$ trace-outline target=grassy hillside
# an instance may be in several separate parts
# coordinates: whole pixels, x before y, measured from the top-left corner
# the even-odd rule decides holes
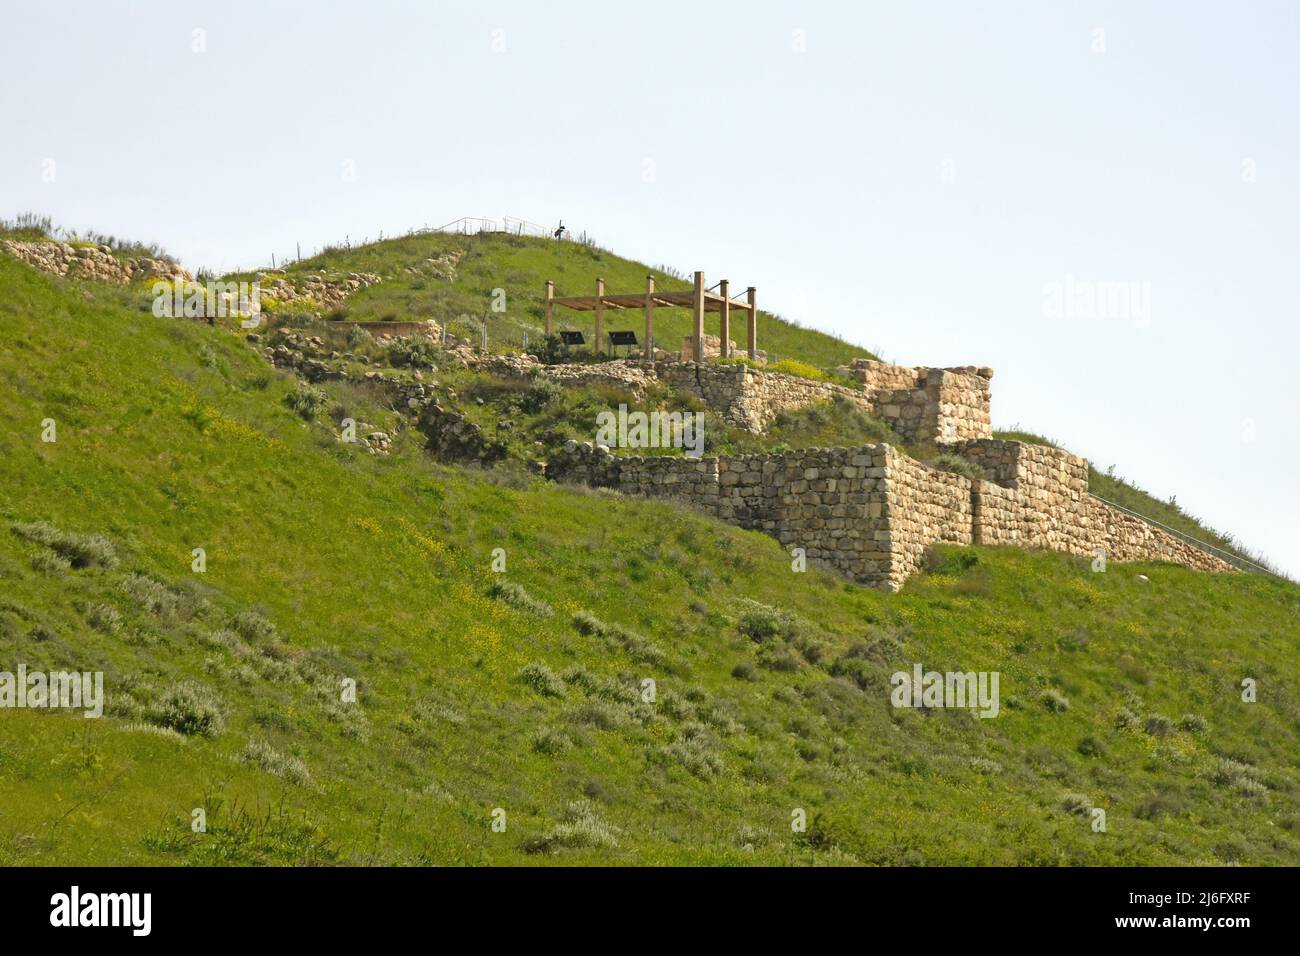
[[[335,317],[366,321],[431,318],[448,325],[452,332],[477,341],[481,324],[488,325],[490,348],[519,349],[525,329],[533,346],[540,343],[544,329],[544,282],[549,279],[556,281],[556,296],[594,295],[596,278],[604,278],[610,294],[643,291],[647,273],[657,272],[656,285],[661,291],[688,290],[691,283],[596,247],[575,243],[488,233],[471,236],[436,233],[391,239],[352,248],[335,247],[274,274],[292,278],[319,272],[366,272],[381,275],[385,281],[355,294]],[[870,353],[827,334],[801,326],[759,309],[759,347],[780,358],[794,358],[820,366],[835,366]],[[655,337],[660,346],[674,352],[693,328],[689,309],[655,309]],[[645,323],[640,311],[606,311],[606,330],[633,330],[641,340]],[[594,315],[556,309],[556,329],[580,329],[592,343]],[[492,311],[494,289],[504,289],[506,312]],[[731,339],[744,346],[745,326],[734,322]],[[717,335],[717,315],[706,316],[706,332]]]
[[[360,387],[326,386],[334,400],[395,431],[394,455],[374,458],[338,442],[326,415],[306,421],[284,403],[296,386],[225,330],[149,315],[135,293],[56,280],[0,256],[0,510],[0,660],[4,668],[104,670],[109,704],[104,719],[33,710],[0,710],[0,863],[1134,863],[1300,863],[1296,618],[1300,589],[1270,578],[1204,575],[1168,565],[1111,565],[1104,575],[1067,556],[984,549],[945,550],[898,596],[881,595],[814,571],[797,575],[776,542],[668,506],[564,489],[522,477],[437,466]],[[889,674],[917,662],[938,670],[999,670],[1003,711],[997,719],[889,707]],[[1088,805],[1107,810],[1107,833],[1090,829]],[[1258,703],[1240,701],[1241,678],[1258,680]],[[193,548],[206,549],[207,573],[191,572]],[[793,809],[807,810],[808,831],[791,833]],[[207,833],[191,831],[193,809],[207,810]],[[57,443],[40,441],[45,418],[56,420]],[[357,704],[340,699],[347,679],[357,681]],[[496,548],[505,549],[506,573],[491,570]],[[491,829],[494,809],[505,810],[505,832]]]

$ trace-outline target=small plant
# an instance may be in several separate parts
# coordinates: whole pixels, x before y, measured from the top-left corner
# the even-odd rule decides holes
[[[302,418],[309,421],[329,403],[329,396],[321,389],[299,382],[294,391],[287,393],[284,398],[285,405]]]
[[[427,336],[400,337],[388,346],[387,355],[390,364],[396,367],[426,368],[434,366],[443,358],[442,350],[432,338]]]
[[[231,626],[238,635],[251,642],[267,642],[274,641],[278,636],[276,626],[260,612],[252,609],[241,612],[235,616],[231,622]]]
[[[572,623],[581,634],[599,636],[622,646],[633,659],[652,664],[660,664],[663,660],[662,652],[653,642],[641,635],[614,624],[606,623],[586,610],[577,612],[573,615]]]
[[[965,477],[973,481],[987,479],[987,474],[980,465],[961,456],[950,452],[944,452],[936,457],[931,463],[935,469]]]
[[[214,693],[207,687],[188,681],[183,681],[171,686],[166,692],[152,716],[151,722],[157,725],[170,728],[186,736],[216,737],[224,727],[224,712]]]
[[[40,521],[31,523],[15,523],[10,526],[18,536],[48,548],[67,561],[72,568],[84,568],[96,566],[108,568],[114,567],[118,560],[115,547],[110,540],[100,535],[65,532],[46,522]]]
[[[775,638],[783,638],[789,636],[792,630],[792,622],[788,614],[775,608],[747,599],[743,599],[743,609],[738,625],[741,633],[757,643],[764,643]]]
[[[1048,689],[1041,694],[1041,699],[1045,707],[1050,711],[1056,713],[1062,713],[1069,710],[1069,702],[1067,698],[1054,689]]]
[[[593,804],[586,798],[569,803],[558,824],[544,837],[525,845],[528,852],[548,852],[558,849],[617,849],[620,830],[603,819]]]
[[[1083,756],[1092,758],[1105,756],[1105,749],[1101,743],[1094,737],[1090,735],[1080,740],[1076,748],[1077,752]]]
[[[1215,785],[1227,789],[1232,789],[1250,797],[1258,797],[1267,794],[1267,789],[1260,779],[1260,773],[1257,768],[1228,758],[1220,758],[1205,771],[1204,775]]]
[[[554,613],[552,607],[545,602],[532,596],[523,586],[513,582],[499,579],[493,582],[488,591],[488,595],[519,610],[545,617],[549,617]]]
[[[281,753],[262,740],[250,739],[241,760],[277,777],[299,785],[310,783],[311,775],[305,763],[297,757]]]
[[[1063,809],[1069,813],[1081,816],[1086,816],[1090,814],[1093,808],[1093,805],[1087,796],[1079,793],[1068,793],[1063,796],[1061,805]]]
[[[532,741],[533,751],[548,756],[554,756],[569,750],[573,745],[571,740],[562,733],[551,728],[542,728],[534,734]]]
[[[37,553],[33,556],[31,562],[33,569],[45,574],[54,576],[62,574],[71,569],[71,562],[57,553],[46,550]]]
[[[541,411],[563,395],[563,388],[555,381],[544,376],[538,375],[533,378],[529,386],[518,399],[518,404],[521,411],[528,414],[534,414]]]
[[[1142,722],[1139,714],[1127,707],[1122,709],[1117,713],[1115,722],[1117,729],[1124,730],[1135,730],[1139,728]]]
[[[1146,720],[1144,729],[1147,734],[1151,736],[1165,736],[1172,732],[1173,724],[1169,718],[1160,714],[1152,714]]]
[[[1179,727],[1183,730],[1190,733],[1206,733],[1209,729],[1209,725],[1207,719],[1195,714],[1188,713],[1181,716],[1179,723]]]
[[[564,680],[544,664],[534,662],[526,665],[520,670],[517,676],[525,684],[544,696],[560,698],[565,697],[567,689]]]
[[[110,605],[102,604],[93,604],[86,610],[86,621],[93,628],[98,631],[109,634],[114,633],[120,628],[122,620],[120,613]]]
[[[678,763],[694,776],[704,779],[712,779],[722,770],[722,762],[708,738],[705,726],[689,721],[681,727],[675,740],[663,748],[663,754]]]

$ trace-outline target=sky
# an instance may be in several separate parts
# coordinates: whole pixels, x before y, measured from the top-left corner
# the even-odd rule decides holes
[[[252,267],[348,237],[353,242],[472,216],[564,223],[622,255],[759,288],[760,305],[913,366],[991,365],[994,427],[1035,430],[1169,500],[1300,576],[1296,497],[1300,468],[1296,367],[1300,347],[1300,2],[738,2],[629,4],[553,2],[44,2],[6,5],[0,37],[0,218],[35,210],[66,226],[157,242],[192,268]]]

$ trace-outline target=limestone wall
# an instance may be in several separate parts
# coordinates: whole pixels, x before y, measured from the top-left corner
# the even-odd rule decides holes
[[[109,246],[76,246],[56,241],[22,241],[0,240],[0,249],[20,260],[39,269],[58,275],[121,284],[136,280],[162,279],[192,281],[194,277],[179,265],[166,259],[145,257],[116,257]]]
[[[554,479],[616,489],[627,494],[680,501],[720,519],[774,536],[787,549],[802,547],[809,562],[827,567],[861,583],[896,592],[919,565],[926,548],[934,543],[1014,545],[1092,556],[1102,548],[1110,561],[1163,560],[1211,571],[1233,571],[1225,562],[1087,494],[1087,461],[1054,448],[979,438],[952,446],[983,466],[992,480],[973,480],[927,467],[885,443],[852,449],[806,449],[782,453],[703,458],[614,456],[607,448],[571,442],[547,464],[547,474]]]

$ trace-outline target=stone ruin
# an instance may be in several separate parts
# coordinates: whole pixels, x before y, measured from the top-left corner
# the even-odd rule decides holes
[[[952,443],[946,449],[984,464],[992,480],[975,480],[931,468],[884,443],[855,448],[807,449],[781,453],[699,458],[614,456],[606,447],[571,442],[547,464],[547,475],[553,479],[615,489],[626,494],[682,502],[729,523],[770,534],[786,548],[802,548],[808,560],[864,584],[896,592],[921,563],[926,548],[935,543],[1006,545],[1054,550],[1092,558],[1101,550],[1109,560],[1161,560],[1209,571],[1233,571],[1229,564],[1088,494],[1087,460],[1050,447],[981,437]]]

